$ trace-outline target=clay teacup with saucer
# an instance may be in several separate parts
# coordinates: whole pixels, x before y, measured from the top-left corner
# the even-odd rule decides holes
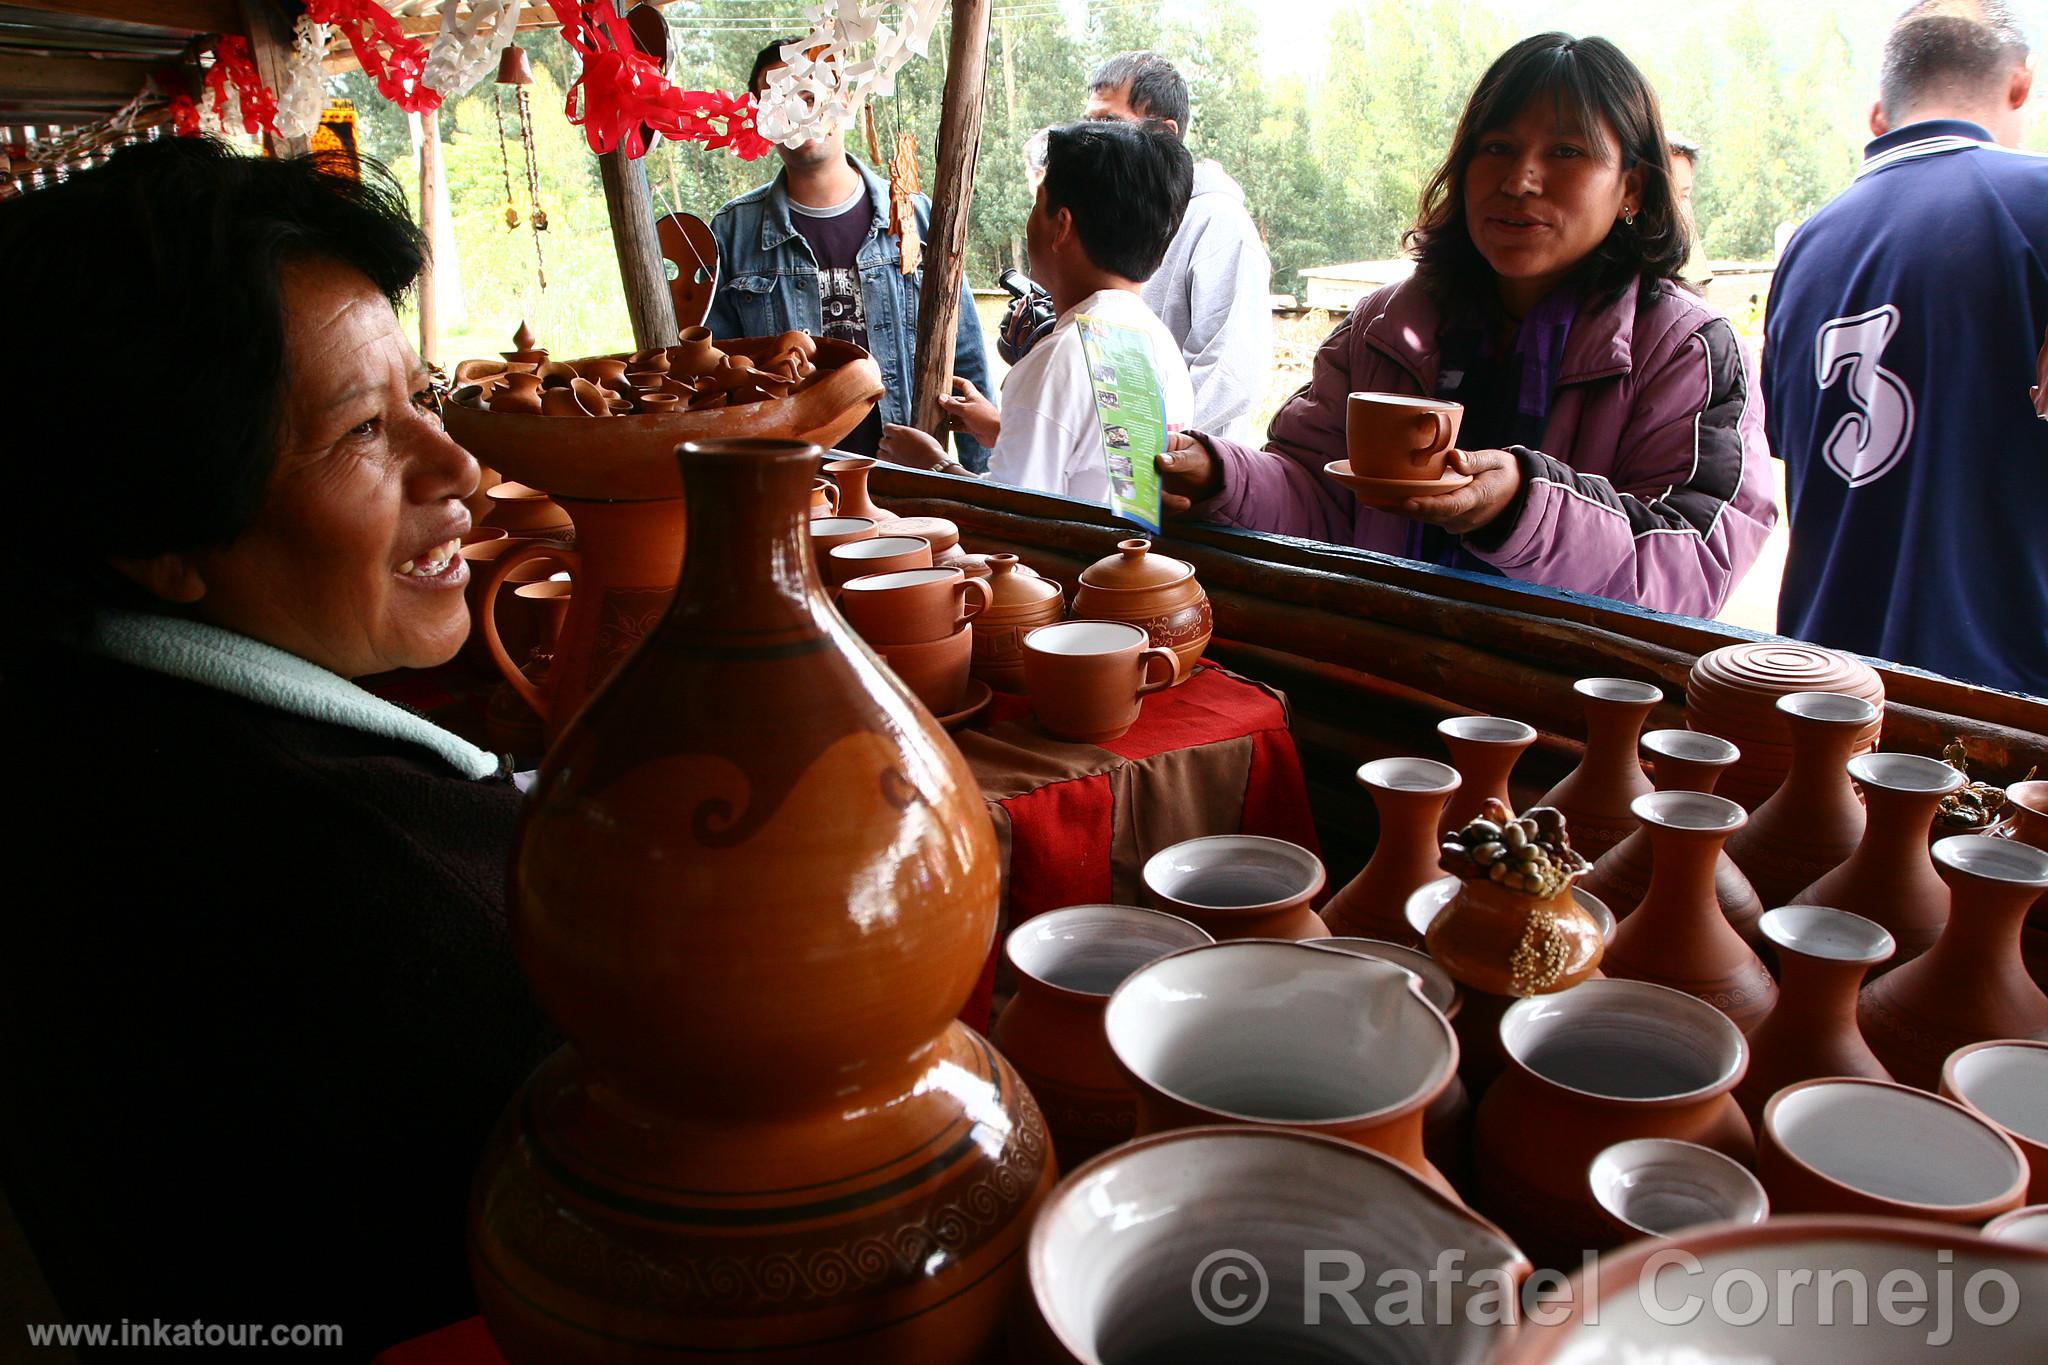
[[[1471,476],[1448,469],[1462,419],[1463,405],[1435,399],[1387,393],[1351,393],[1347,399],[1346,432],[1347,459],[1328,463],[1324,471],[1367,504],[1391,509],[1410,498],[1452,491],[1471,481]]]

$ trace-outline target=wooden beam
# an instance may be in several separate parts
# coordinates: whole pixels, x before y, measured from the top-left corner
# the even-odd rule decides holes
[[[0,56],[0,90],[10,102],[56,103],[51,97],[62,97],[66,102],[89,103],[109,100],[117,107],[140,91],[146,79],[165,65],[157,60],[104,60],[72,58]]]
[[[242,20],[238,0],[6,0],[10,7],[135,25],[160,27],[191,33],[240,33]]]
[[[599,167],[625,296],[637,349],[674,345],[677,333],[671,294],[655,228],[655,211],[643,160],[628,158],[623,149],[599,156]]]
[[[440,233],[439,210],[441,164],[438,143],[438,110],[418,115],[420,180],[419,193],[420,228],[429,245],[426,261],[416,284],[415,295],[418,301],[421,357],[430,365],[437,363],[439,351],[438,308],[435,259],[432,249]]]
[[[959,319],[968,223],[980,143],[990,15],[990,0],[954,0],[949,61],[942,101],[930,231],[926,234],[924,268],[913,371],[912,424],[945,442],[945,418],[937,399],[949,391]]]
[[[293,19],[288,19],[277,0],[240,0],[241,14],[255,64],[262,82],[274,93],[281,93],[293,45]],[[265,145],[271,155],[282,157],[303,155],[310,151],[310,135],[281,137],[265,134]]]

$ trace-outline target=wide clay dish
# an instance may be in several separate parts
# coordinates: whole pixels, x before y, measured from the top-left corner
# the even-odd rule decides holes
[[[443,412],[449,434],[479,460],[509,477],[561,497],[601,500],[678,499],[682,491],[673,451],[680,442],[748,438],[797,440],[829,448],[859,424],[885,391],[877,363],[861,348],[833,339],[818,339],[814,362],[822,373],[814,383],[783,398],[730,407],[663,415],[642,414],[582,419],[485,410],[451,401]],[[780,336],[720,341],[725,353],[765,361],[783,346]]]

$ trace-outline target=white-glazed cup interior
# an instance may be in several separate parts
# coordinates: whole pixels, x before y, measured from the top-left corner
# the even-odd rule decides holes
[[[1757,1178],[1724,1154],[1693,1143],[1669,1139],[1639,1139],[1611,1145],[1596,1156],[1588,1170],[1589,1185],[1598,1204],[1617,1220],[1644,1236],[1665,1236],[1693,1227],[1720,1222],[1761,1223],[1769,1214],[1769,1199]]]
[[[1386,961],[1409,970],[1419,981],[1424,997],[1442,1013],[1449,1014],[1457,1001],[1458,987],[1453,978],[1432,958],[1422,950],[1378,939],[1359,937],[1330,937],[1303,941],[1315,946],[1336,949]]]
[[[2048,1203],[2020,1208],[1990,1221],[1984,1226],[1983,1234],[1992,1240],[2048,1249]]]
[[[1536,736],[1534,728],[1523,722],[1507,718],[1488,716],[1463,716],[1447,718],[1436,726],[1440,734],[1446,737],[1477,743],[1524,745],[1533,742]]]
[[[808,522],[809,532],[814,539],[826,536],[857,534],[876,525],[874,519],[858,517],[827,517],[813,519]]]
[[[1994,1122],[2031,1142],[2048,1145],[2048,1046],[2032,1046],[2016,1042],[1977,1047],[1955,1057],[1949,1071],[1955,1091]]]
[[[1641,705],[1653,705],[1665,699],[1662,690],[1653,685],[1630,679],[1609,677],[1583,678],[1574,683],[1573,690],[1580,696],[1591,699]]]
[[[1443,1016],[1423,999],[1415,974],[1389,962],[1274,940],[1243,940],[1190,949],[1155,961],[1132,974],[1113,994],[1103,1022],[1111,1048],[1131,1074],[1161,1093],[1230,1118],[1267,1123],[1353,1122],[1400,1109],[1445,1084],[1458,1056],[1454,1036]]]
[[[1935,1208],[1965,1208],[2000,1198],[2022,1177],[2021,1159],[2004,1137],[1958,1105],[1907,1087],[1842,1079],[1803,1085],[1777,1095],[1766,1109],[1765,1122],[1785,1152],[1835,1182],[1880,1199]]]
[[[1447,794],[1456,790],[1462,779],[1453,766],[1433,760],[1418,758],[1398,757],[1377,760],[1364,764],[1357,770],[1356,778],[1364,786],[1391,790]]]
[[[1289,841],[1248,835],[1198,837],[1166,848],[1148,860],[1142,870],[1142,882],[1159,898],[1193,907],[1217,910],[1244,910],[1285,905],[1313,896],[1322,886],[1326,874],[1317,856]]]
[[[1896,948],[1894,937],[1882,926],[1862,916],[1828,907],[1792,905],[1765,912],[1759,921],[1759,931],[1777,947],[1799,955],[1834,961],[1873,964],[1890,959]]]
[[[1499,1029],[1506,1055],[1549,1083],[1587,1095],[1622,1101],[1666,1102],[1701,1096],[1734,1084],[1747,1062],[1747,1045],[1727,1015],[1689,994],[1643,982],[1595,978],[1561,992],[1521,1000],[1504,1011]]]
[[[1721,766],[1732,764],[1741,757],[1738,747],[1722,737],[1692,730],[1664,729],[1647,732],[1641,739],[1641,747],[1654,757],[1669,757],[1701,764]]]
[[[1736,802],[1712,794],[1687,791],[1650,792],[1631,801],[1630,811],[1642,822],[1674,829],[1706,833],[1727,833],[1739,829],[1746,823],[1747,815]]]
[[[1948,764],[1921,755],[1879,752],[1857,755],[1848,760],[1847,771],[1857,782],[1881,788],[1918,793],[1946,793],[1960,787],[1966,780],[1963,774]]]
[[[2048,852],[2019,842],[1979,835],[1959,835],[1939,840],[1932,846],[1932,855],[1937,864],[1974,877],[2017,885],[2048,887]]]
[[[1009,958],[1018,971],[1045,984],[1076,993],[1106,998],[1133,972],[1169,953],[1215,941],[1209,933],[1183,918],[1136,907],[1097,905],[1071,907],[1038,915],[1013,930],[1006,944]]]
[[[1030,632],[1025,639],[1025,647],[1045,654],[1075,656],[1109,654],[1145,645],[1149,638],[1143,629],[1121,622],[1076,620],[1042,626]]]
[[[922,537],[908,536],[882,536],[835,546],[829,551],[831,556],[844,560],[885,558],[914,552],[921,548],[928,549],[931,542]]]
[[[1844,693],[1830,692],[1798,692],[1780,696],[1775,703],[1776,709],[1788,715],[1810,720],[1841,725],[1863,726],[1875,721],[1879,714],[1877,708],[1867,700]]]
[[[962,571],[954,567],[939,568],[935,567],[894,571],[862,576],[848,581],[841,590],[846,593],[880,592],[944,581],[964,578]]]

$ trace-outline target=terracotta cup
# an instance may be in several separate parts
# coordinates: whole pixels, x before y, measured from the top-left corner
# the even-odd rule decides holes
[[[1700,1226],[1727,1223],[1751,1225],[1763,1222],[1770,1210],[1768,1195],[1753,1174],[1726,1155],[1698,1144],[1674,1139],[1646,1138],[1620,1142],[1601,1151],[1588,1168],[1588,1181],[1596,1203],[1613,1225],[1615,1245],[1645,1237],[1662,1237]]]
[[[1994,1124],[2012,1138],[2027,1159],[2031,1174],[2026,1198],[2037,1203],[2048,1202],[2048,1041],[1994,1040],[1958,1049],[1943,1066],[1940,1093]]]
[[[2024,1155],[2002,1130],[1957,1103],[1897,1083],[1851,1078],[1822,1078],[1785,1087],[1765,1106],[1757,1169],[1777,1211],[1784,1213],[1861,1214],[1975,1225],[2021,1205],[2030,1175]]]
[[[875,522],[871,519],[856,517],[820,517],[811,519],[808,524],[811,544],[821,577],[826,577],[826,559],[831,549],[838,545],[874,538],[877,534]]]
[[[967,691],[972,655],[971,627],[964,624],[950,635],[933,641],[895,645],[874,645],[875,650],[909,690],[936,716],[947,716],[959,710]]]
[[[1347,400],[1346,437],[1348,457],[1355,476],[1403,480],[1434,480],[1443,477],[1450,449],[1454,448],[1463,412],[1462,405],[1433,399],[1385,393],[1351,393]]]
[[[1531,1266],[1504,1234],[1390,1160],[1342,1142],[1301,1133],[1245,1128],[1201,1128],[1145,1138],[1106,1153],[1074,1172],[1042,1205],[1028,1246],[1028,1295],[1014,1358],[1037,1365],[1165,1365],[1404,1362],[1408,1365],[1448,1365],[1493,1360],[1518,1331],[1518,1288]],[[1356,1320],[1309,1278],[1363,1276],[1356,1303],[1368,1311],[1386,1286],[1434,1267],[1457,1267],[1442,1283],[1441,1312],[1418,1313],[1403,1324],[1362,1310]],[[1207,1293],[1209,1286],[1245,1295],[1223,1316]],[[1345,1258],[1340,1266],[1317,1260],[1334,1252]]]
[[[1158,852],[1144,864],[1141,876],[1150,898],[1159,908],[1198,923],[1219,940],[1258,938],[1303,940],[1328,937],[1327,925],[1308,906],[1325,885],[1325,870],[1311,851],[1284,840],[1248,835],[1222,835],[1185,840]]]
[[[874,536],[833,546],[824,559],[827,582],[837,585],[859,576],[911,569],[932,567],[930,543],[921,537],[897,536]]]
[[[1423,1120],[1429,1104],[1454,1080],[1458,1051],[1452,1026],[1423,997],[1416,975],[1390,962],[1298,944],[1255,940],[1191,948],[1168,955],[1135,972],[1113,993],[1103,1019],[1109,1046],[1137,1090],[1140,1135],[1217,1122],[1291,1128],[1344,1139],[1387,1155],[1446,1193],[1452,1191],[1423,1152]]]
[[[1026,635],[1023,642],[1025,684],[1041,726],[1056,738],[1097,744],[1121,736],[1137,721],[1143,696],[1171,685],[1177,678],[1178,663],[1172,649],[1148,645],[1145,630],[1120,622],[1076,620],[1040,627]]]
[[[838,604],[842,614],[862,637],[877,647],[926,643],[950,638],[988,607],[990,594],[987,582],[966,577],[959,568],[931,567],[865,575],[848,580],[840,589]]]
[[[998,1018],[990,1039],[1018,1071],[1043,1113],[1063,1170],[1135,1135],[1137,1095],[1116,1064],[1103,1030],[1103,1014],[1112,992],[1135,971],[1172,952],[1214,941],[1205,930],[1179,917],[1135,907],[1094,905],[1070,907],[1036,915],[1012,931],[1005,942],[1005,956],[1017,975],[1017,993]]]

